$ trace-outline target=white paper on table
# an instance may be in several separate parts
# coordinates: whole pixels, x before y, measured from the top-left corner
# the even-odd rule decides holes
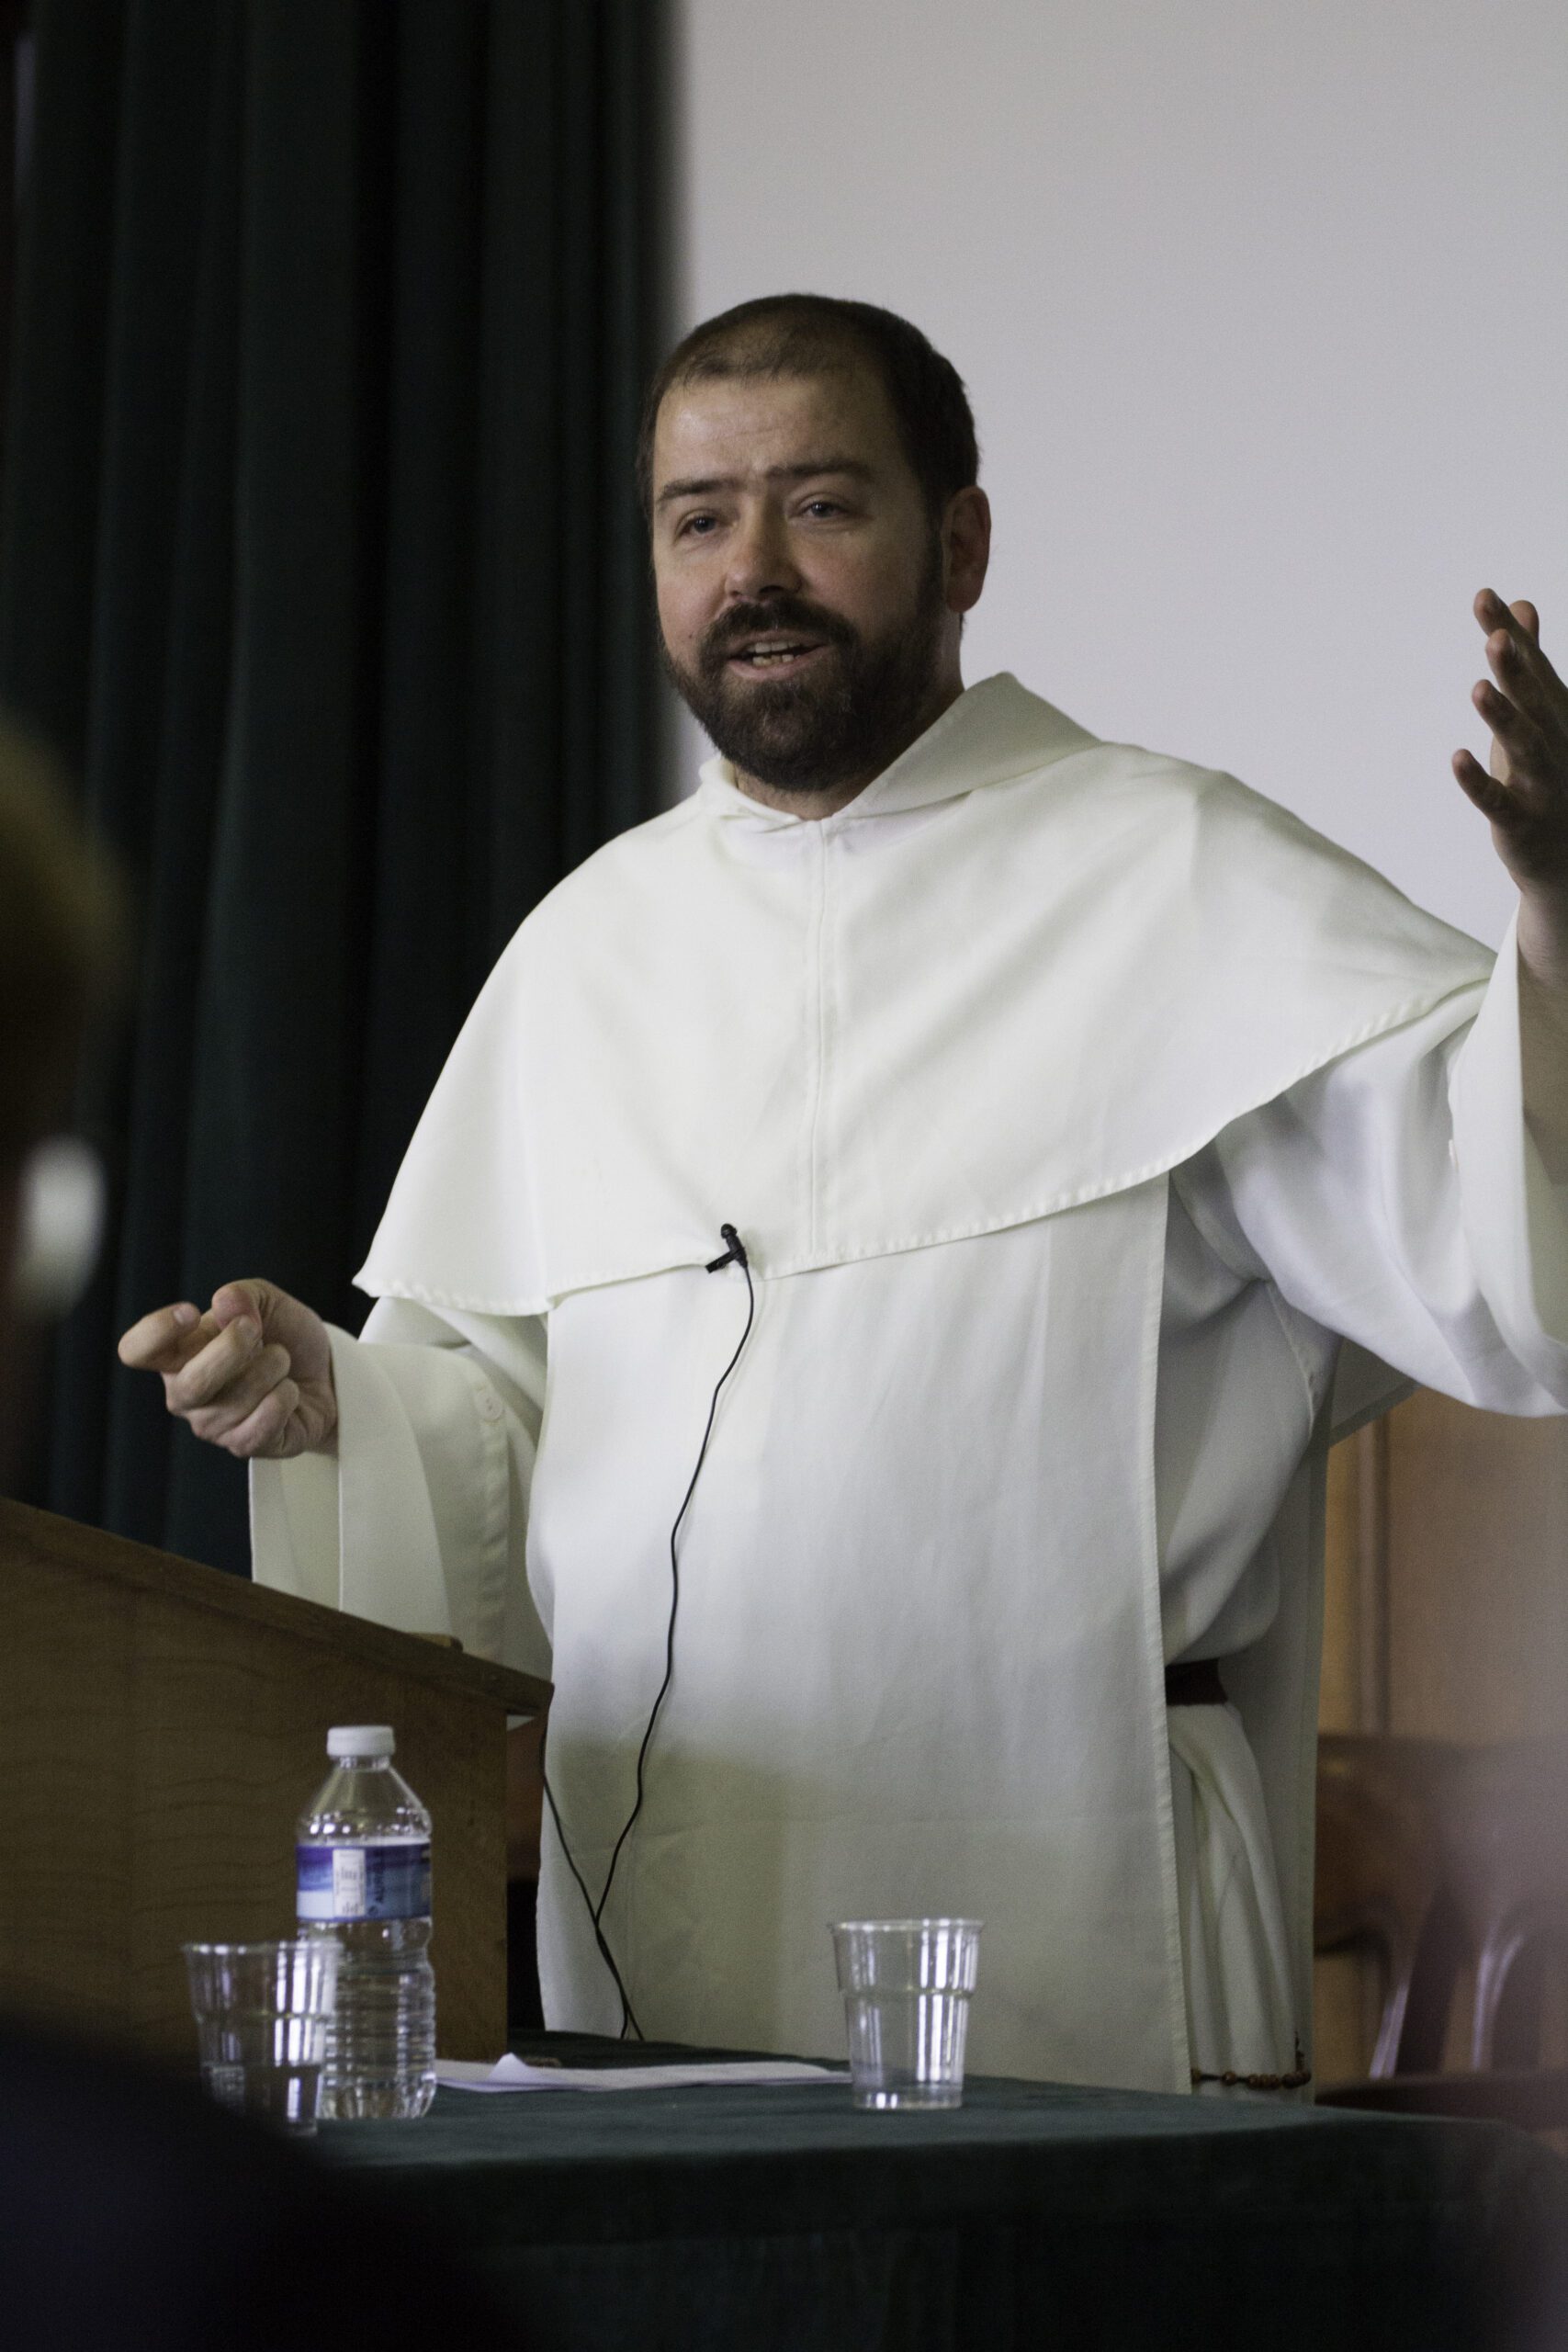
[[[697,2085],[758,2085],[847,2078],[841,2070],[803,2062],[779,2059],[604,2067],[574,2067],[532,2064],[510,2053],[492,2065],[484,2062],[436,2061],[435,2073],[440,2086],[483,2093],[567,2090],[614,2091],[682,2087]]]

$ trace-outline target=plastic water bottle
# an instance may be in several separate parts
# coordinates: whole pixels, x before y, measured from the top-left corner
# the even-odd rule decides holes
[[[430,1815],[394,1768],[395,1736],[388,1726],[339,1726],[328,1731],[327,1747],[333,1768],[297,1825],[297,1910],[300,1928],[333,1936],[342,1948],[334,2019],[329,2034],[319,2112],[333,2119],[416,2119],[429,2109],[435,2090],[434,1979],[428,1954],[431,1928]]]

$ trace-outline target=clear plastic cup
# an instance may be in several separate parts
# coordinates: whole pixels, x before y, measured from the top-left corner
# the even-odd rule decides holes
[[[315,2132],[327,2030],[335,2002],[340,1951],[332,1938],[314,1936],[243,1944],[184,1944],[206,2089],[222,2105],[299,2135]]]
[[[976,1984],[981,1921],[950,1918],[840,1922],[831,1926],[840,1987],[844,1998],[853,2103],[866,2109],[953,2108],[962,2103],[968,2005]]]

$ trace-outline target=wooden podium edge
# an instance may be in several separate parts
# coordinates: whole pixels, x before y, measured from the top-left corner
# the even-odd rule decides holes
[[[367,1662],[420,1679],[434,1689],[457,1690],[503,1706],[509,1714],[533,1718],[547,1707],[553,1686],[547,1681],[409,1633],[400,1632],[15,1500],[0,1498],[0,1570],[9,1560],[48,1568],[60,1566],[110,1581],[136,1585],[188,1604],[260,1623],[330,1648],[343,1647],[344,1624],[352,1625],[355,1652]]]

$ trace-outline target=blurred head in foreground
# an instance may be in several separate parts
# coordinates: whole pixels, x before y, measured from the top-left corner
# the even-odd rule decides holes
[[[0,2341],[8,2352],[50,2352],[90,2343],[96,2352],[317,2351],[413,2352],[445,2338],[502,2348],[524,2340],[409,2208],[366,2184],[329,2176],[257,2126],[221,2112],[194,2088],[122,2053],[38,2028],[0,2009]],[[90,846],[48,757],[0,718],[0,1485],[3,1488],[27,1396],[26,1334],[69,1306],[90,1269],[94,1234],[82,1210],[91,1155],[63,1133],[81,1051],[95,1021],[118,996],[125,931],[119,891],[106,860]]]
[[[93,1020],[112,1003],[123,967],[124,920],[119,892],[105,857],[92,847],[72,808],[62,780],[48,755],[17,728],[0,718],[0,1487],[15,1466],[23,1397],[19,1353],[26,1331],[70,1306],[86,1274],[96,1237],[97,1180],[85,1148],[62,1136],[81,1049]]]

